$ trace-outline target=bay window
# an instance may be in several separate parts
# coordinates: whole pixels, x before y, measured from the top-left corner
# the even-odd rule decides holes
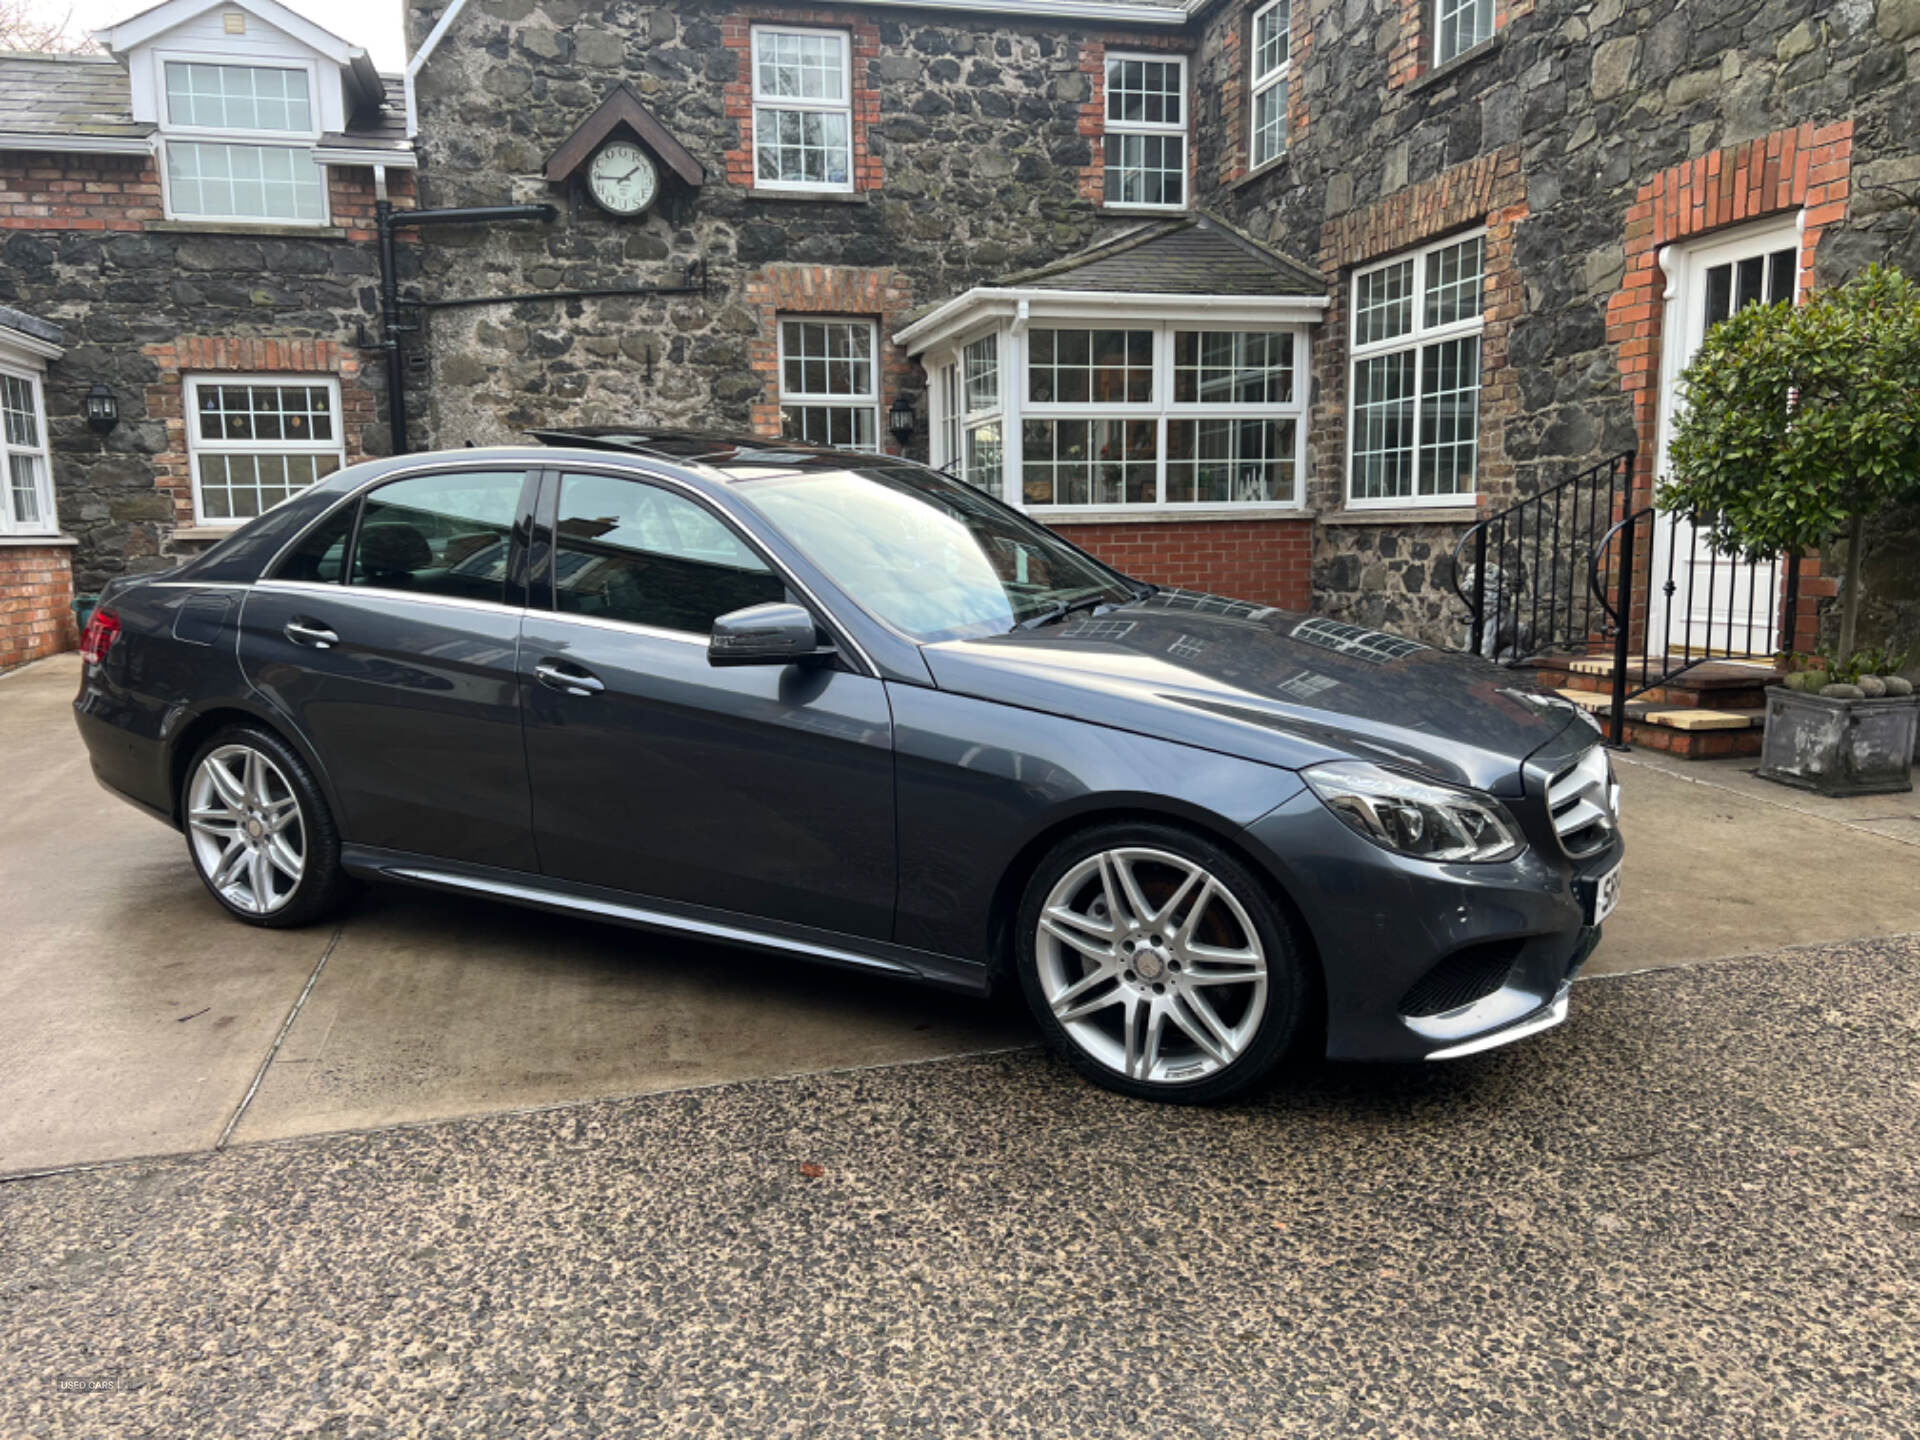
[[[233,65],[166,59],[161,66],[164,84],[163,133],[168,210],[173,217],[321,225],[328,217],[324,169],[313,160],[313,142],[318,136],[311,72],[303,67]]]
[[[1252,17],[1251,64],[1251,111],[1249,168],[1256,169],[1278,158],[1286,149],[1291,0],[1275,0],[1255,10]]]
[[[55,529],[50,462],[40,376],[36,372],[0,368],[0,488],[0,534],[52,533]]]
[[[238,523],[253,518],[340,468],[344,461],[338,382],[330,378],[247,376],[192,377],[186,384],[196,521],[212,525]]]
[[[1294,325],[1219,324],[1208,328],[1186,320],[1127,320],[1093,324],[1062,319],[1004,328],[956,347],[949,358],[929,357],[935,403],[934,462],[1020,506],[1070,519],[1077,512],[1298,506],[1304,447],[1305,330]],[[994,388],[984,388],[991,358]]]
[[[1354,276],[1350,426],[1349,503],[1355,506],[1461,504],[1474,496],[1483,319],[1484,236],[1477,234],[1445,241],[1361,271]]]
[[[1105,66],[1104,204],[1181,210],[1187,205],[1186,64],[1184,57],[1108,54]]]

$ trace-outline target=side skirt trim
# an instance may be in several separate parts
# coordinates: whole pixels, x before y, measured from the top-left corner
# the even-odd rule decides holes
[[[349,846],[342,858],[346,868],[366,875],[581,915],[646,929],[681,934],[755,950],[789,954],[804,959],[924,981],[978,995],[989,988],[985,966],[928,954],[923,965],[915,959],[895,958],[721,920],[690,915],[500,876],[471,874],[414,858]]]

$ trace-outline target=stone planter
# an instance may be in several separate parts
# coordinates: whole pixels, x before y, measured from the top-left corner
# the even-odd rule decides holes
[[[1917,727],[1920,723],[1920,696],[1856,699],[1831,698],[1770,686],[1759,775],[1778,782],[1832,796],[1910,791]]]

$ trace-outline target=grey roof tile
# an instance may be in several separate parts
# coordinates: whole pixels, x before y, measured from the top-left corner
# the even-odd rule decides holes
[[[1240,296],[1325,295],[1326,282],[1314,269],[1249,237],[1210,214],[1198,212],[1148,222],[1124,234],[1047,265],[996,281],[997,286],[1109,292]]]
[[[128,74],[114,59],[102,56],[57,56],[0,51],[0,130],[36,134],[69,134],[140,137],[152,132],[152,124],[134,122],[132,115]]]
[[[12,330],[55,345],[64,344],[64,332],[61,326],[7,306],[0,304],[0,330]]]

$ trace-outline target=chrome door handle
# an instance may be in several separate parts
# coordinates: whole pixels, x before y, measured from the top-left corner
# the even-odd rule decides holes
[[[549,660],[536,663],[534,674],[541,684],[569,695],[585,698],[604,691],[605,684],[595,676],[581,668],[567,663]]]
[[[315,622],[296,617],[287,622],[283,629],[285,636],[293,643],[319,649],[329,648],[339,642],[339,637],[335,631]]]

